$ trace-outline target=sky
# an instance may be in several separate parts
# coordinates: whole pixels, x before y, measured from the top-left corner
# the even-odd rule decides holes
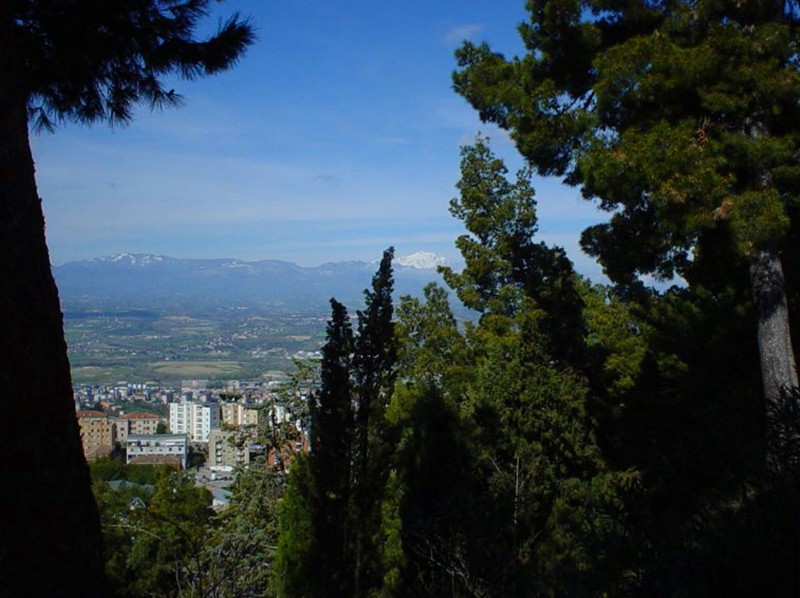
[[[510,57],[523,51],[515,28],[525,17],[523,0],[406,1],[304,0],[231,0],[215,5],[207,27],[235,11],[250,17],[257,30],[257,41],[233,69],[211,78],[167,83],[186,99],[183,108],[160,111],[138,110],[134,122],[124,127],[63,125],[54,133],[33,133],[31,140],[45,213],[51,261],[56,264],[125,252],[200,258],[279,259],[310,266],[330,261],[376,260],[390,244],[399,256],[430,250],[456,264],[459,256],[453,242],[465,229],[447,210],[459,177],[459,148],[480,132],[489,136],[494,151],[505,159],[512,172],[523,163],[505,133],[481,123],[473,109],[451,89],[455,50],[466,39],[486,43]],[[605,218],[576,191],[553,180],[536,179],[541,239],[565,247],[580,272],[597,278],[600,268],[578,250],[577,239],[582,229]]]

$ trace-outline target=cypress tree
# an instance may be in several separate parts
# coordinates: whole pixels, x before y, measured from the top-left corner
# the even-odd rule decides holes
[[[385,419],[386,406],[390,399],[394,382],[397,351],[394,331],[392,294],[394,286],[392,264],[395,250],[391,247],[384,252],[377,272],[373,278],[371,288],[365,291],[366,310],[358,312],[358,335],[355,342],[354,368],[355,412],[352,482],[353,501],[352,510],[354,525],[353,549],[354,567],[354,590],[356,595],[363,595],[380,583],[381,578],[376,541],[381,522],[380,505],[388,474],[391,444]]]
[[[321,376],[321,389],[311,402],[311,443],[310,466],[316,490],[312,518],[314,534],[313,551],[315,578],[319,580],[316,595],[344,596],[352,593],[352,578],[347,567],[350,526],[348,511],[350,496],[351,450],[353,423],[352,388],[351,374],[352,370],[353,333],[345,305],[331,299],[332,315],[327,327],[327,342],[322,351]]]
[[[365,595],[381,586],[382,576],[378,545],[381,526],[381,501],[388,476],[391,441],[385,419],[385,409],[391,395],[396,357],[392,299],[393,281],[391,264],[394,251],[390,248],[385,252],[370,289],[365,291],[366,308],[359,312],[358,334],[354,336],[346,308],[335,300],[331,300],[332,310],[321,367],[321,388],[310,404],[311,428],[311,453],[298,468],[292,468],[282,522],[277,575],[278,585],[289,595],[318,595],[322,596]]]

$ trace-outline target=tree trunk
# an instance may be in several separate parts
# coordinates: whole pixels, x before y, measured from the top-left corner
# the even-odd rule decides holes
[[[782,267],[777,252],[773,249],[767,249],[759,252],[751,261],[750,269],[757,319],[759,353],[764,394],[768,409],[775,408],[779,403],[781,390],[798,386],[798,379],[794,354],[790,335],[789,318]]]
[[[0,278],[0,401],[0,518],[0,594],[11,596],[102,596],[104,587],[101,528],[82,449],[72,396],[70,372],[58,294],[51,272],[44,231],[44,219],[34,177],[34,168],[28,137],[25,93],[18,88],[15,30],[11,16],[11,2],[2,2],[0,8]]]

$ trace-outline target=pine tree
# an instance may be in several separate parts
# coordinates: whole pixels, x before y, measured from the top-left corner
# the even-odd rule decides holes
[[[800,140],[800,77],[797,50],[800,15],[794,2],[671,1],[662,3],[574,2],[567,0],[533,0],[527,4],[531,20],[519,28],[528,53],[511,61],[485,47],[467,44],[458,52],[460,71],[455,75],[456,87],[480,112],[481,117],[509,130],[520,151],[541,174],[562,176],[613,214],[609,222],[586,229],[582,240],[585,250],[598,257],[613,281],[634,288],[638,274],[652,274],[668,280],[673,274],[688,276],[696,259],[716,257],[718,270],[747,266],[757,325],[764,397],[774,405],[782,388],[798,386],[781,255],[793,255],[800,173],[796,158]],[[726,255],[718,247],[731,247]]]
[[[207,12],[209,0],[151,0],[135,3],[100,2],[92,0],[57,2],[23,0],[0,2],[0,271],[5,281],[0,292],[0,383],[5,389],[25,388],[22,398],[11,393],[4,398],[0,428],[0,447],[4,453],[0,476],[11,481],[2,494],[3,531],[0,547],[0,578],[5,592],[94,596],[103,593],[102,545],[99,521],[82,452],[73,406],[70,375],[58,296],[50,268],[40,199],[37,193],[27,125],[50,128],[63,121],[124,123],[130,120],[134,105],[144,103],[153,107],[178,104],[181,96],[162,88],[160,78],[174,71],[187,78],[223,71],[233,64],[253,38],[251,26],[235,16],[206,41],[193,38],[200,18]]]
[[[687,577],[673,574],[677,568],[696,569],[695,581],[714,579],[707,593],[720,595],[746,587],[733,581],[731,570],[757,580],[773,564],[776,573],[756,583],[784,589],[792,583],[785,559],[795,542],[780,530],[795,526],[773,505],[797,501],[774,439],[782,436],[774,414],[781,411],[783,390],[797,386],[796,362],[798,281],[792,264],[797,264],[800,125],[800,74],[797,51],[800,16],[796,2],[760,1],[583,2],[534,0],[527,3],[530,19],[519,28],[527,53],[510,60],[484,46],[466,45],[460,50],[456,87],[485,118],[508,130],[520,151],[541,174],[562,176],[611,214],[609,220],[583,231],[582,246],[598,259],[646,330],[647,350],[624,407],[610,417],[616,463],[633,463],[647,472],[648,517],[640,517],[648,544],[655,536],[648,590],[684,590]],[[677,273],[689,286],[660,294],[645,290],[640,280],[644,274],[667,280]],[[781,475],[764,478],[765,463]],[[769,546],[765,560],[753,546]],[[743,487],[759,487],[757,492],[740,492]]]
[[[461,196],[450,201],[450,212],[463,221],[469,234],[461,235],[455,243],[466,261],[466,269],[459,274],[446,267],[442,268],[445,279],[466,306],[485,314],[505,314],[511,316],[518,306],[509,293],[517,293],[518,299],[531,298],[542,311],[541,329],[552,356],[564,364],[583,369],[585,365],[583,339],[585,331],[582,316],[583,303],[577,288],[574,270],[563,249],[533,241],[538,229],[534,191],[530,184],[530,171],[524,169],[518,173],[515,182],[508,181],[506,164],[493,154],[486,139],[479,136],[473,145],[463,147],[461,153],[461,178],[457,185]]]

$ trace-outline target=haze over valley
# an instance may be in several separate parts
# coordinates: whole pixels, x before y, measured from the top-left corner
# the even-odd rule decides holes
[[[352,316],[363,303],[363,290],[369,286],[377,264],[360,261],[334,262],[308,268],[280,260],[248,261],[233,259],[180,259],[162,255],[125,253],[88,260],[71,262],[53,268],[59,288],[74,383],[111,384],[122,380],[170,382],[190,378],[226,380],[232,378],[258,378],[265,375],[280,376],[292,367],[292,360],[317,356],[324,341],[325,326],[330,314],[329,300],[333,297],[349,306]],[[445,259],[426,251],[395,259],[395,295],[420,295],[426,283],[442,280],[436,269]]]

